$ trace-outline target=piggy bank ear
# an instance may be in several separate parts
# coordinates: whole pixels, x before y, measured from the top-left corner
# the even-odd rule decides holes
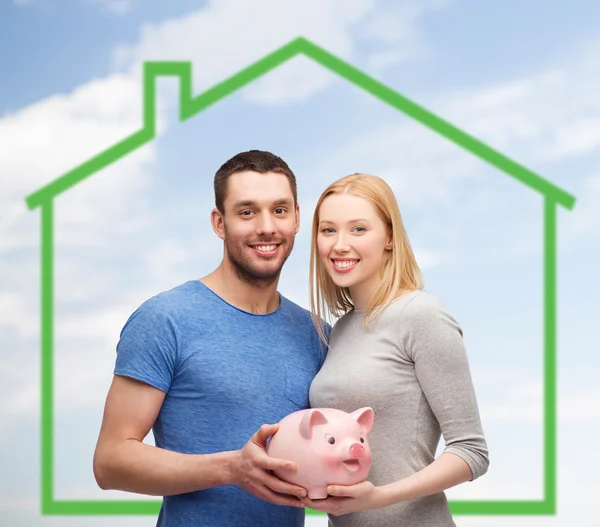
[[[372,428],[374,421],[374,411],[369,407],[365,407],[355,411],[351,414],[356,420],[361,427],[364,428],[366,434],[369,434]]]
[[[300,433],[302,437],[306,439],[310,439],[312,434],[312,430],[314,426],[320,424],[324,424],[328,422],[326,418],[322,412],[317,409],[311,409],[306,412],[302,419],[300,423]]]

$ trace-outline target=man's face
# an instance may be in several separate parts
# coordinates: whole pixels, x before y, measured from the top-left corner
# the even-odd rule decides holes
[[[228,179],[227,194],[224,203],[223,231],[227,258],[241,279],[251,283],[269,283],[278,279],[283,265],[292,251],[295,236],[299,228],[299,207],[295,204],[289,181],[285,175],[271,172],[261,173],[249,171],[234,174]]]

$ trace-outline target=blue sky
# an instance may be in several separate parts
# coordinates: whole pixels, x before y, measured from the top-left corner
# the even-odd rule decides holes
[[[39,464],[39,211],[27,212],[23,200],[29,193],[141,127],[140,63],[144,60],[191,60],[197,93],[301,34],[577,196],[574,211],[558,210],[559,514],[554,518],[457,518],[458,526],[598,525],[591,502],[600,490],[588,458],[573,453],[593,452],[600,427],[598,330],[600,241],[600,63],[600,6],[593,2],[491,2],[428,0],[405,2],[249,2],[231,0],[215,3],[85,0],[78,2],[23,0],[0,5],[0,129],[0,403],[3,426],[0,430],[0,493],[0,517],[15,525],[93,525],[94,519],[42,518],[38,512]],[[486,477],[448,492],[452,499],[538,498],[541,494],[542,202],[538,194],[314,64],[299,57],[183,124],[177,122],[176,84],[161,80],[158,99],[160,132],[155,141],[57,198],[56,238],[57,498],[102,498],[89,469],[119,330],[130,312],[149,295],[210,272],[220,261],[221,245],[209,226],[214,170],[231,155],[250,148],[270,149],[288,160],[298,178],[303,223],[294,251],[282,274],[281,292],[307,306],[308,236],[313,205],[326,184],[350,172],[363,171],[385,176],[396,192],[410,237],[424,271],[427,290],[439,295],[463,326],[492,462]],[[118,525],[152,525],[151,518],[115,519]]]
[[[207,2],[179,0],[167,3],[154,0],[123,0],[123,5],[130,6],[124,16],[110,9],[111,2],[100,0],[9,0],[0,4],[0,23],[3,47],[0,51],[0,67],[9,79],[0,83],[0,111],[14,110],[52,93],[68,91],[92,78],[113,72],[112,51],[116,44],[135,43],[143,26],[182,16],[203,6]],[[569,48],[592,38],[600,15],[600,5],[592,0],[572,2],[567,10],[562,2],[538,0],[523,2],[482,2],[473,0],[453,3],[450,9],[442,8],[421,20],[419,25],[427,36],[426,46],[435,50],[435,57],[402,65],[403,86],[410,91],[412,85],[421,89],[443,78],[447,90],[466,86],[474,87],[505,79],[508,73],[516,76],[525,75],[533,69],[549,66]]]

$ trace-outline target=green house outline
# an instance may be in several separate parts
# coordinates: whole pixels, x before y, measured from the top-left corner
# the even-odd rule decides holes
[[[475,500],[449,501],[452,513],[458,515],[552,515],[556,513],[556,378],[556,206],[560,205],[572,211],[576,198],[555,185],[411,101],[390,88],[303,37],[299,37],[197,96],[192,98],[191,62],[145,62],[143,70],[143,127],[139,130],[29,195],[25,200],[30,211],[41,206],[41,512],[46,515],[157,515],[161,500],[55,500],[54,495],[54,381],[53,347],[54,335],[54,198],[95,173],[125,156],[153,139],[156,133],[156,81],[159,76],[179,77],[180,121],[186,120],[296,56],[302,54],[412,118],[541,194],[544,200],[543,253],[544,364],[543,369],[544,491],[542,500]],[[308,514],[322,514],[308,509]]]

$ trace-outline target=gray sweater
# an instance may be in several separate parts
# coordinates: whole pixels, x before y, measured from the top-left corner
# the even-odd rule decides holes
[[[373,407],[375,417],[374,425],[368,439],[373,455],[372,466],[368,479],[376,486],[388,484],[411,475],[433,462],[441,434],[446,442],[444,451],[457,455],[468,464],[475,479],[487,472],[489,460],[460,326],[447,312],[438,298],[423,291],[414,291],[395,301],[366,332],[364,328],[364,310],[354,310],[337,320],[330,337],[330,348],[323,367],[313,381],[310,390],[311,407],[335,407],[349,412],[365,406]],[[376,510],[370,510],[329,518],[331,526],[381,527],[455,527],[444,492],[420,499],[403,502]]]

